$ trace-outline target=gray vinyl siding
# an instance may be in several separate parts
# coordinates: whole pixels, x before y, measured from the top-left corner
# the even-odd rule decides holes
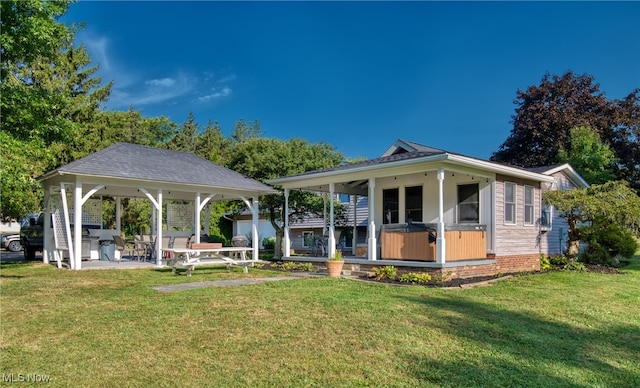
[[[567,246],[567,234],[568,226],[565,219],[561,217],[555,206],[552,211],[552,226],[551,230],[541,233],[540,244],[541,242],[542,251],[549,255],[565,253],[564,252]],[[568,179],[566,175],[561,172],[557,172],[551,176],[555,179],[555,183],[552,189],[569,190],[577,187]]]
[[[514,180],[508,177],[502,177],[498,176],[496,181],[495,198],[495,215],[496,247],[495,252],[496,256],[504,256],[530,254],[540,252],[539,235],[539,227],[537,224],[533,225],[524,225],[524,186],[526,185],[534,187],[534,217],[536,220],[540,218],[541,210],[541,202],[540,183],[531,181]],[[505,181],[515,183],[516,185],[516,207],[515,211],[516,217],[516,224],[507,224],[504,220],[504,193]]]

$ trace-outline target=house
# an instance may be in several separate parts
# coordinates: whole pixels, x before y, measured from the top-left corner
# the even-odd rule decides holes
[[[357,163],[341,165],[333,168],[273,179],[268,183],[284,188],[286,199],[290,190],[305,190],[328,194],[332,198],[339,194],[349,194],[367,198],[366,248],[359,250],[356,243],[345,261],[360,270],[382,265],[392,265],[406,269],[419,268],[424,271],[450,274],[455,277],[468,277],[539,269],[540,254],[548,255],[563,252],[567,228],[561,217],[542,205],[542,193],[547,190],[567,189],[589,186],[568,164],[530,170],[504,165],[403,140],[397,140],[381,157]],[[333,203],[329,201],[330,205],[328,221],[328,255],[336,250],[336,228],[333,211]],[[289,252],[298,237],[294,225],[285,224],[285,252]],[[288,257],[299,261],[300,257]]]

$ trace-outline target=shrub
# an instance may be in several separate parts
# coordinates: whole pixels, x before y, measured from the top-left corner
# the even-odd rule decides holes
[[[397,268],[393,266],[385,266],[383,267],[374,267],[373,270],[374,271],[376,280],[388,279],[392,280],[396,278],[397,274]]]
[[[408,273],[401,275],[399,279],[401,281],[400,282],[416,284],[423,284],[428,283],[431,279],[431,275],[427,273]]]
[[[594,224],[593,226],[583,228],[584,237],[589,246],[581,258],[584,262],[596,264],[607,264],[612,257],[619,256],[626,258],[632,257],[638,248],[638,242],[629,231],[615,224],[610,224],[602,226],[601,224]]]
[[[313,264],[308,262],[306,263],[302,263],[298,264],[298,269],[300,269],[302,271],[308,272],[312,272],[313,270]]]
[[[552,255],[554,256],[550,256],[549,260],[551,265],[555,267],[563,267],[569,263],[569,259],[566,256],[562,255]]]
[[[610,257],[609,251],[604,247],[597,242],[592,240],[589,245],[585,251],[580,257],[580,261],[591,264],[599,264],[604,265],[609,261]]]
[[[273,261],[274,254],[261,253],[260,255],[259,253],[259,258],[260,260],[269,261]]]
[[[262,245],[264,249],[272,250],[275,249],[276,238],[274,237],[264,237],[262,241]]]
[[[445,273],[437,272],[432,275],[432,278],[435,284],[441,285],[447,282],[449,279],[452,273],[453,272],[449,271]]]
[[[282,270],[289,271],[294,270],[297,268],[298,264],[294,262],[285,262],[279,265],[279,266]]]
[[[584,264],[580,262],[577,261],[573,261],[568,263],[562,268],[565,270],[582,272],[586,271],[586,268]]]
[[[549,270],[552,267],[550,261],[548,257],[547,257],[543,254],[541,254],[540,257],[540,270],[545,271],[545,270]]]

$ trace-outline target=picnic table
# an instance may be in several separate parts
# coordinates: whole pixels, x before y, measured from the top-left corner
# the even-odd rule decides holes
[[[190,276],[195,267],[201,265],[226,265],[228,270],[233,265],[242,266],[244,274],[248,272],[248,265],[259,261],[247,258],[247,253],[252,251],[252,247],[223,247],[213,244],[209,247],[204,244],[195,245],[190,248],[173,248],[163,249],[164,252],[170,253],[168,261],[168,265],[172,267],[172,273],[176,274],[176,268],[187,268],[187,276]]]

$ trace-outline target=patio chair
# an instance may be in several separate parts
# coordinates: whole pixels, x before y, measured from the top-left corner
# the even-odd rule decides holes
[[[186,237],[178,236],[176,238],[175,236],[172,244],[172,248],[188,248],[189,238],[190,237]]]
[[[120,259],[124,258],[126,256],[130,256],[128,257],[135,256],[139,261],[139,253],[135,248],[127,247],[126,243],[122,237],[118,235],[113,235],[113,238],[115,242],[116,247],[115,247],[118,252],[119,250],[120,255]]]

